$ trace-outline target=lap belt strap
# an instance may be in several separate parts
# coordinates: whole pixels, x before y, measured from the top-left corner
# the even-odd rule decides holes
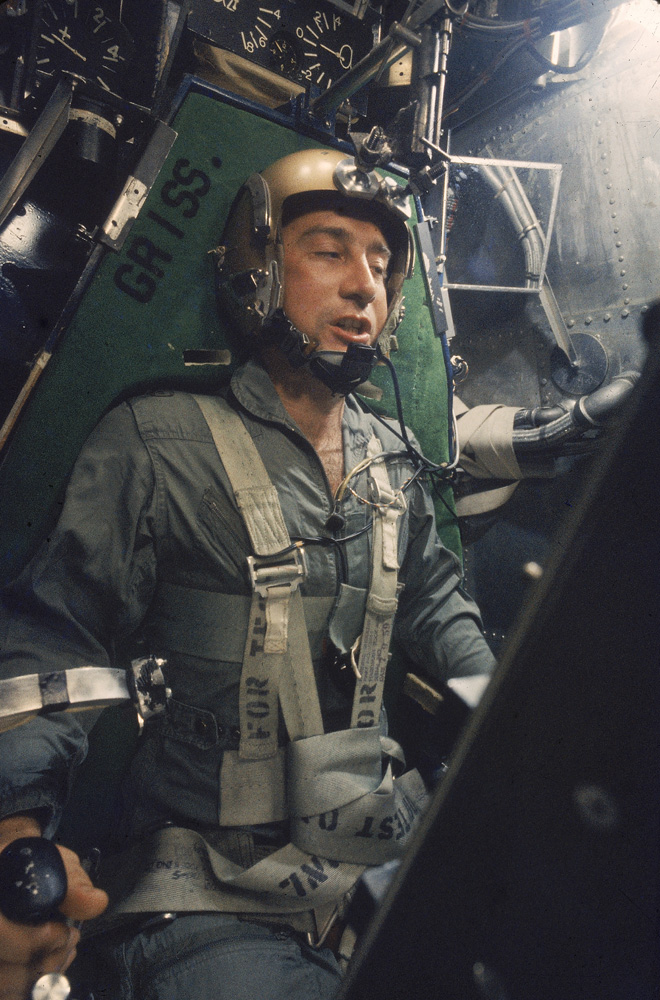
[[[129,701],[133,702],[141,717],[145,719],[164,713],[167,699],[170,693],[166,687],[161,668],[163,662],[154,658],[143,658],[132,661],[130,669],[122,670],[106,667],[86,666],[37,674],[26,675],[0,680],[0,733],[26,722],[38,714],[65,711],[80,711],[86,709],[99,709]]]

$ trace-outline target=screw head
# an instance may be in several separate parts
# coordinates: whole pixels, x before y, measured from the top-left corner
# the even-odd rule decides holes
[[[617,826],[620,820],[619,809],[615,800],[605,789],[598,785],[592,784],[580,784],[575,787],[573,794],[573,800],[581,819],[590,826],[600,830],[609,830]]]

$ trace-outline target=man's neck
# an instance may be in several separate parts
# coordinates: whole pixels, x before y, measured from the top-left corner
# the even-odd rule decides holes
[[[265,354],[262,360],[284,407],[316,451],[324,466],[333,494],[344,475],[342,428],[342,420],[344,409],[344,397],[335,394],[305,368],[294,370],[276,350]]]
[[[334,393],[305,368],[293,369],[285,359],[276,351],[263,354],[263,363],[284,407],[313,445],[333,431],[341,433],[341,425],[344,408],[344,398]]]

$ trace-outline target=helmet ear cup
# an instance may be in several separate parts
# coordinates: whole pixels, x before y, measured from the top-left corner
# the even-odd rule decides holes
[[[230,341],[237,356],[243,359],[251,354],[257,346],[264,324],[281,304],[280,263],[281,253],[275,245],[271,211],[270,192],[261,175],[253,174],[243,185],[231,206],[223,234],[223,244],[216,249],[215,284],[216,301],[221,319],[228,321]]]

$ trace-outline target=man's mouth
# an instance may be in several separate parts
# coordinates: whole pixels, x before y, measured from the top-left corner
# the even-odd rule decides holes
[[[368,337],[370,333],[370,324],[368,320],[364,319],[348,317],[344,317],[336,321],[334,325],[340,329],[345,331],[354,337],[365,335]]]

